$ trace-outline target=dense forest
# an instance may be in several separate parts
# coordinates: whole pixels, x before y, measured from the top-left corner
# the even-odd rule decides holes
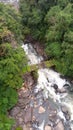
[[[7,111],[13,107],[17,102],[18,97],[17,93],[17,89],[21,87],[23,82],[22,78],[24,66],[26,66],[27,62],[27,60],[24,52],[21,47],[20,48],[21,43],[27,35],[29,35],[34,39],[38,41],[44,45],[46,54],[47,54],[48,60],[53,59],[57,71],[62,73],[62,74],[71,78],[73,78],[73,1],[71,0],[20,0],[19,5],[19,9],[18,13],[11,5],[5,5],[1,3],[0,4],[0,130],[11,130],[11,127],[14,122],[14,121],[9,119],[7,115]],[[24,71],[27,71],[26,67]]]
[[[21,87],[23,82],[22,78],[23,70],[24,67],[27,62],[26,57],[23,50],[22,49],[19,45],[19,41],[20,42],[22,38],[21,28],[20,14],[19,14],[11,7],[0,3],[0,130],[11,130],[11,125],[12,125],[14,121],[9,119],[8,119],[7,115],[7,111],[14,106],[17,102],[18,96],[16,90]]]
[[[73,52],[72,54],[73,46],[73,4],[72,0],[36,0],[20,0],[20,9],[22,16],[23,32],[23,33],[27,35],[28,34],[32,36],[35,39],[40,41],[44,44],[46,53],[48,55],[48,59],[54,59],[54,62],[56,65],[57,72],[58,71],[67,76],[73,77]]]

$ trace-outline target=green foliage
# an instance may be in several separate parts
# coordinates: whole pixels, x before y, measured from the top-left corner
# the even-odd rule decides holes
[[[7,110],[11,109],[17,102],[18,96],[16,90],[15,90],[12,88],[6,88],[2,87],[1,89],[0,87],[0,115],[1,113],[6,114]]]
[[[35,81],[36,80],[37,82],[38,76],[38,71],[36,70],[32,71],[31,73]]]
[[[0,4],[0,42],[2,43],[6,41],[7,42],[12,42],[10,41],[15,40],[20,41],[22,38],[22,33],[21,28],[22,30],[21,21],[21,17],[19,13],[13,8],[12,9],[12,5],[11,7],[7,5],[5,5],[1,3]]]
[[[14,120],[7,118],[7,116],[2,114],[0,114],[0,130],[11,130],[12,125],[14,124]]]
[[[48,60],[44,62],[44,65],[48,68],[49,68],[55,65],[53,58],[52,60]]]
[[[1,44],[0,47],[1,49],[5,49],[3,50],[2,50],[0,54],[1,54],[0,57],[0,112],[4,112],[3,113],[7,111],[7,110],[11,108],[16,104],[17,100],[17,95],[16,90],[12,89],[14,88],[17,89],[21,87],[23,80],[22,81],[22,76],[23,72],[22,71],[24,67],[26,64],[26,59],[25,54],[22,49],[23,48],[18,47],[16,48],[12,48],[11,45],[10,45],[6,43],[7,44]]]
[[[72,27],[72,23],[73,19],[72,14],[72,3],[71,5],[68,1],[68,5],[67,2],[63,9],[59,6],[55,6],[50,9],[47,13],[46,18],[45,16],[45,21],[48,25],[48,29],[46,31],[46,37],[45,35],[46,41],[46,49],[45,49],[47,54],[50,58],[54,58],[56,62],[55,61],[56,65],[56,69],[60,72],[67,76],[73,77],[73,65],[72,67],[73,63],[73,52],[72,54],[73,46],[73,31],[71,27]]]
[[[6,44],[1,44],[0,47],[0,114],[2,114],[2,118],[0,115],[0,130],[11,130],[11,127],[13,123],[13,121],[8,118],[6,114],[8,110],[9,110],[17,103],[18,97],[16,90],[17,89],[21,87],[23,81],[22,79],[23,69],[27,62],[25,55],[25,54],[22,48],[20,47],[13,48],[9,43],[4,43]]]
[[[69,0],[57,0],[57,3],[60,7],[65,8],[69,2]]]
[[[49,45],[46,49],[46,51],[50,56],[55,58],[58,59],[61,55],[61,45],[60,44],[55,42],[56,43],[53,43],[49,44]],[[51,54],[51,52],[52,52],[52,53]]]
[[[44,22],[44,17],[47,11],[50,7],[51,5],[53,6],[55,2],[54,0],[50,0],[52,1],[48,0],[49,1],[42,0],[34,0],[36,1],[32,0],[27,0],[29,1],[25,0],[20,0],[20,9],[22,16],[22,21],[24,28],[24,34],[31,34],[33,38],[37,39],[42,40],[42,39],[45,34],[45,30],[46,26]],[[29,30],[28,33],[26,33],[25,26],[28,28],[29,28],[30,32]]]
[[[47,57],[53,59],[58,62],[56,62],[56,66],[57,70],[58,70],[64,74],[68,76],[73,77],[72,70],[73,72],[73,65],[72,67],[73,61],[73,56],[72,52],[73,48],[73,5],[72,0],[37,0],[20,0],[20,9],[22,16],[22,21],[24,28],[24,34],[30,34],[34,39],[41,40],[44,44],[45,42],[45,48],[46,54],[49,56]],[[26,25],[27,30],[26,32],[25,27]],[[63,69],[60,68],[64,67],[63,68]]]
[[[24,130],[20,127],[17,127],[16,130]]]
[[[1,84],[5,84],[3,85],[7,87],[8,86],[14,88],[18,88],[20,87],[22,83],[22,79],[21,77],[23,72],[22,71],[25,65],[27,60],[26,59],[25,54],[22,49],[23,48],[18,47],[15,49],[12,48],[11,45],[7,44],[3,45],[5,44],[1,45],[0,47],[4,49],[4,53],[3,56],[0,57],[1,61],[0,59],[0,71],[1,69],[0,74],[0,76]]]
[[[11,130],[12,124],[13,126],[14,121],[8,118],[7,115],[7,111],[10,109],[17,103],[18,97],[16,89],[20,88],[22,84],[23,80],[22,79],[23,69],[25,65],[26,67],[27,62],[25,54],[22,48],[17,45],[17,42],[20,42],[22,38],[22,34],[21,29],[22,27],[20,23],[21,23],[20,18],[21,17],[19,13],[18,13],[11,7],[7,5],[0,3],[0,130]],[[26,68],[25,66],[25,70],[26,72]]]

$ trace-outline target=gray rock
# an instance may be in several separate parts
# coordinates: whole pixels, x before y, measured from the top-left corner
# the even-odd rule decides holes
[[[66,120],[70,120],[70,116],[69,109],[65,106],[63,106],[61,107],[62,111],[65,115]]]
[[[58,89],[58,85],[54,84],[52,87],[56,90]]]
[[[69,84],[66,84],[62,87],[67,88],[71,87],[70,86]]]
[[[66,106],[62,106],[61,108],[63,113],[66,113],[64,114],[68,113],[68,108]]]

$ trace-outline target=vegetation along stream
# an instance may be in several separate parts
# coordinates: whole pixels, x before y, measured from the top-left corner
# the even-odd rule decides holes
[[[71,0],[0,0],[0,130],[73,130],[73,1]]]

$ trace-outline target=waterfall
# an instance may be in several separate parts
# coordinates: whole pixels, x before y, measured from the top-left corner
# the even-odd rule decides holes
[[[43,57],[38,55],[34,49],[31,44],[26,44],[24,45],[23,43],[22,47],[24,50],[28,58],[28,63],[29,65],[38,64],[43,60]]]
[[[70,94],[69,93],[67,89],[66,87],[65,89],[65,86],[69,86],[70,88],[70,84],[66,79],[62,79],[60,76],[60,74],[51,69],[45,68],[44,69],[42,68],[40,69],[38,69],[38,76],[37,85],[35,87],[34,93],[38,93],[39,91],[43,90],[43,95],[44,99],[49,99],[49,97],[57,104],[58,104],[59,107],[57,111],[57,115],[66,122],[66,119],[64,114],[61,109],[61,106],[64,105],[68,107],[69,109],[70,115],[71,117],[69,121],[71,128],[73,130],[73,96]],[[33,47],[30,43],[26,44],[23,44],[22,47],[24,50],[28,58],[28,63],[29,65],[38,64],[43,60],[44,60],[43,57],[38,54],[37,53]]]

